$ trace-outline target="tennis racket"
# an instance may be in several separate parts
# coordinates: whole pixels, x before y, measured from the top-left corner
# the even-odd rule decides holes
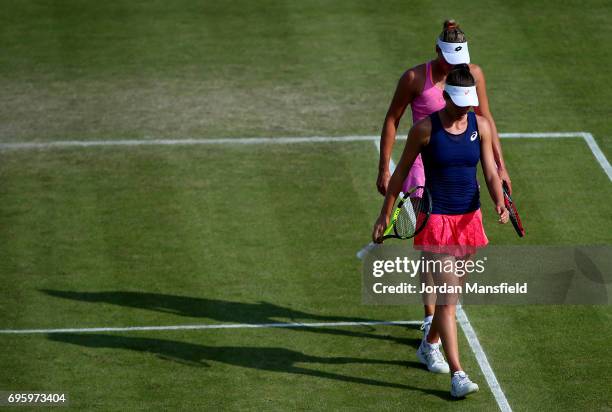
[[[391,220],[383,235],[383,240],[389,238],[408,239],[413,237],[423,230],[428,220],[432,210],[432,203],[431,196],[427,188],[423,186],[417,186],[404,193],[393,213]]]
[[[509,212],[509,218],[511,222],[519,237],[524,237],[525,233],[522,223],[515,205],[509,193],[509,189],[505,181],[502,185],[503,190],[505,207]]]

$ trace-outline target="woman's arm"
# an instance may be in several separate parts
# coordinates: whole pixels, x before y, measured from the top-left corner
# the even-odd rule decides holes
[[[377,181],[377,189],[382,195],[386,194],[390,176],[389,167],[389,162],[399,123],[408,105],[412,102],[415,97],[416,83],[418,83],[417,68],[414,68],[407,71],[403,74],[398,83],[383,124],[383,128],[381,134],[380,147],[379,170]]]
[[[372,237],[373,241],[377,243],[382,242],[382,236],[388,224],[392,210],[403,183],[422,147],[427,144],[431,133],[431,123],[428,117],[418,122],[410,129],[405,147],[400,160],[389,182],[382,208],[379,216],[374,226]]]
[[[478,127],[480,136],[481,154],[481,163],[488,190],[495,206],[497,214],[499,215],[499,223],[505,223],[508,221],[509,213],[505,207],[501,182],[497,174],[494,158],[491,134],[492,133],[490,123],[485,117],[477,116]]]
[[[493,153],[495,162],[497,166],[497,173],[502,181],[505,181],[508,185],[510,191],[511,193],[511,181],[507,171],[504,159],[500,140],[494,119],[491,113],[486,90],[486,82],[484,74],[481,68],[478,65],[470,64],[470,70],[476,81],[477,93],[479,101],[479,106],[473,108],[476,114],[483,116],[489,121],[491,132]]]

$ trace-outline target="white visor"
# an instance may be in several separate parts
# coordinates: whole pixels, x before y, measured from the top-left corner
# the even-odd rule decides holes
[[[446,84],[444,89],[448,94],[455,105],[462,107],[475,106],[479,106],[479,102],[475,86],[466,87],[456,86]]]
[[[467,42],[459,43],[450,43],[442,41],[438,37],[437,44],[441,51],[445,60],[451,65],[464,64],[469,64],[470,60]]]

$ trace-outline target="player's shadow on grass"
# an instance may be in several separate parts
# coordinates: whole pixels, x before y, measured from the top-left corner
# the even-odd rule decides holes
[[[41,291],[51,296],[67,299],[95,303],[105,303],[172,314],[180,316],[211,319],[223,323],[265,324],[281,322],[371,322],[377,320],[352,317],[321,315],[309,313],[265,302],[249,303],[155,293],[122,291],[84,292],[66,291],[42,289]],[[327,327],[291,328],[295,330],[334,335],[385,340],[390,340],[400,343],[418,347],[420,339],[408,338]],[[373,327],[368,326],[372,332]]]
[[[296,364],[326,364],[330,365],[347,364],[372,364],[387,367],[416,367],[421,369],[417,362],[390,360],[381,360],[351,357],[324,357],[307,355],[300,352],[284,348],[276,347],[209,346],[171,340],[101,334],[84,334],[56,333],[47,335],[49,340],[92,348],[122,349],[157,355],[161,359],[173,361],[191,366],[202,367],[212,366],[207,362],[212,361],[234,366],[267,371],[298,374],[360,384],[401,389],[415,390],[439,396],[445,399],[449,397],[446,391],[414,387],[400,383],[386,382],[376,379],[350,376],[303,367]]]

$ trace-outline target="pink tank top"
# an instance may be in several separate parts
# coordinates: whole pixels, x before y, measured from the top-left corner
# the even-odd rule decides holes
[[[441,110],[445,107],[445,103],[442,90],[434,85],[432,79],[431,66],[431,62],[426,62],[426,78],[422,92],[412,101],[411,105],[413,120],[413,124],[435,112]],[[402,190],[404,193],[415,186],[421,186],[425,185],[425,174],[422,159],[420,153],[415,160],[409,174],[404,182]]]
[[[413,124],[435,112],[441,110],[445,107],[445,101],[443,97],[443,92],[440,88],[436,87],[432,80],[431,66],[431,62],[426,62],[426,80],[422,92],[412,101],[411,106],[413,120]]]

